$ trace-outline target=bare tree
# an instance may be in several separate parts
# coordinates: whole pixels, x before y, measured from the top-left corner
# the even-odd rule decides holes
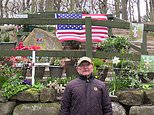
[[[138,17],[138,22],[141,22],[141,18],[140,11],[140,0],[137,0],[137,5]]]
[[[2,19],[3,15],[3,6],[2,1],[4,0],[0,0],[0,16]]]
[[[33,13],[37,11],[37,3],[36,5],[37,0],[31,0],[31,12],[33,12]]]
[[[38,3],[38,10],[39,12],[43,12],[44,10],[44,0],[39,0]]]
[[[7,7],[9,0],[6,0],[5,5],[4,3],[4,8],[5,14],[7,18],[9,17],[8,10],[8,5]]]
[[[45,11],[54,11],[54,0],[46,0],[45,3]]]
[[[122,0],[122,19],[127,20],[128,20],[127,7],[128,0]]]
[[[120,0],[115,0],[115,5],[116,17],[120,18]]]
[[[154,21],[154,1],[152,0],[150,0],[150,21]]]

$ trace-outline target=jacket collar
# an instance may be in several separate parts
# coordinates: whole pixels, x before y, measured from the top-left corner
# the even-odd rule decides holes
[[[87,76],[79,75],[79,79],[87,81],[87,82],[95,78],[94,77],[92,74],[89,76]]]

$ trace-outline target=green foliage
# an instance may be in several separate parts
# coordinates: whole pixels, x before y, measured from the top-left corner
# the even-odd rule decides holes
[[[147,83],[145,84],[141,84],[142,88],[143,89],[148,90],[149,89],[153,89],[154,87],[154,83]]]
[[[0,42],[10,42],[10,37],[9,33],[5,31],[1,31],[0,34]]]
[[[114,76],[113,77],[111,81],[110,80],[110,85],[109,89],[112,94],[114,94],[118,91],[121,90],[134,89],[141,88],[141,82],[139,81],[138,74],[136,70],[129,69],[127,70],[119,71],[119,72],[118,76],[117,74]]]
[[[0,76],[0,89],[1,89],[3,84],[6,82],[7,78],[3,76]]]
[[[0,72],[0,76],[7,77],[8,78],[15,75],[18,76],[22,76],[22,71],[19,69],[14,68],[10,66],[4,65],[5,66],[1,67]]]
[[[61,65],[61,62],[59,58],[56,58],[54,61],[54,65],[57,66]]]
[[[115,52],[121,53],[128,52],[129,47],[130,45],[128,41],[125,37],[121,36],[117,36],[116,38],[111,38],[111,37],[107,39],[103,42],[99,44],[100,50],[104,51],[105,52],[114,53],[112,52],[117,53]]]
[[[60,78],[52,77],[47,79],[47,83],[52,83],[56,82],[58,84],[62,84],[64,86],[69,82],[74,79],[75,79],[75,76],[70,76],[72,77],[64,77]]]
[[[22,91],[23,91],[29,88],[30,86],[31,85],[23,84],[22,85],[22,81],[19,77],[13,76],[15,77],[11,77],[3,84],[2,89],[4,98],[5,96],[7,100],[8,99]]]
[[[101,60],[103,59],[96,58],[92,58],[94,59],[92,60],[95,67],[99,67],[103,65],[105,63]]]

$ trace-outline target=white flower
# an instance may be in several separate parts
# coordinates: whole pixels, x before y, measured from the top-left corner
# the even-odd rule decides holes
[[[115,56],[112,60],[112,63],[117,65],[120,61],[119,59],[120,58]]]

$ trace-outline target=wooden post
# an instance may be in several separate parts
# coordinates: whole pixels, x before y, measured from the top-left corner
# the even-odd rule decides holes
[[[147,48],[147,33],[149,32],[145,31],[143,33],[143,37],[141,45],[141,53],[145,55],[149,54],[148,53]]]
[[[86,17],[85,19],[86,33],[86,56],[88,57],[92,57],[90,58],[94,57],[92,55],[92,32],[91,28],[92,24],[91,17]]]

